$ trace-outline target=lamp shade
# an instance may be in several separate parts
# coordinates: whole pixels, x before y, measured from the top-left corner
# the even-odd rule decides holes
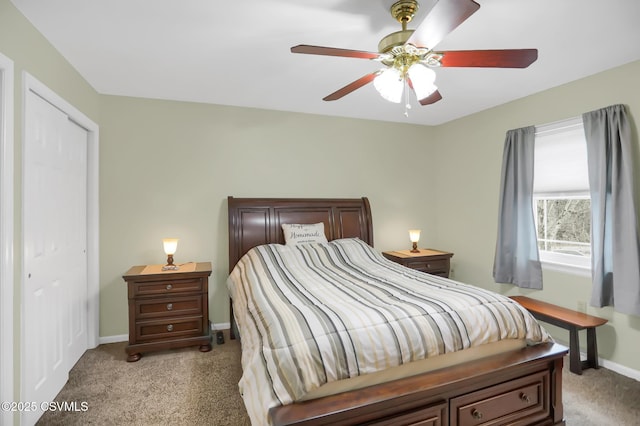
[[[172,238],[167,238],[162,240],[165,253],[165,254],[170,255],[176,254],[175,253],[177,249],[178,239]]]
[[[421,230],[417,229],[413,229],[415,230],[409,230],[410,241],[416,243],[419,241],[420,237]]]

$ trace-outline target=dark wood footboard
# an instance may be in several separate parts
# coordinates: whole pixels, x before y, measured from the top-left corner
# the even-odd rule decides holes
[[[354,425],[358,424],[377,425],[475,425],[487,424],[496,425],[507,424],[530,425],[563,425],[562,384],[563,356],[568,352],[567,348],[557,344],[546,343],[513,351],[391,382],[310,401],[272,408],[270,414],[274,425]]]

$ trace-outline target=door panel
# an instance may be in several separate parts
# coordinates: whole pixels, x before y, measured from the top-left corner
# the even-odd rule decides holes
[[[64,238],[66,239],[68,260],[66,270],[66,277],[69,283],[67,295],[70,310],[67,324],[69,331],[66,342],[69,359],[69,369],[75,364],[88,347],[87,330],[87,214],[87,131],[69,120],[67,127],[67,143],[64,188],[67,188],[67,207],[64,212],[70,216],[66,222]]]
[[[69,120],[65,114],[29,90],[26,103],[23,184],[23,260],[24,264],[23,313],[23,396],[25,400],[39,402],[52,401],[66,382],[69,370],[87,348],[87,160],[87,132]],[[35,423],[42,413],[24,413],[22,420],[25,424]]]

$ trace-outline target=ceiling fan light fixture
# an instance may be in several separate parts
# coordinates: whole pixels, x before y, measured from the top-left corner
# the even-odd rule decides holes
[[[410,91],[414,92],[420,105],[431,105],[444,99],[435,84],[435,74],[431,68],[442,67],[522,68],[526,68],[538,59],[538,49],[511,49],[436,51],[431,50],[436,46],[451,32],[464,22],[481,7],[475,0],[434,0],[434,4],[415,30],[407,29],[407,24],[412,21],[419,7],[417,0],[395,0],[390,10],[391,14],[402,26],[402,30],[387,35],[378,43],[378,53],[366,51],[307,45],[298,45],[291,48],[291,53],[299,53],[374,60],[381,63],[385,67],[369,73],[352,82],[323,98],[326,102],[336,100],[368,84],[372,83],[383,98],[391,102],[400,103],[404,94],[406,110],[410,108]]]
[[[395,103],[400,103],[402,96],[404,84],[404,80],[402,75],[398,69],[390,67],[383,70],[374,78],[373,82],[374,86],[380,95],[386,100]]]
[[[437,90],[437,88],[434,83],[436,75],[433,70],[419,63],[416,63],[409,68],[407,72],[413,88],[418,99],[424,99]]]

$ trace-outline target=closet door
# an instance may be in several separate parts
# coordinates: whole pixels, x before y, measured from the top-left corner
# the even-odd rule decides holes
[[[25,111],[25,133],[23,153],[23,276],[22,308],[23,318],[22,371],[23,401],[51,402],[67,381],[69,371],[87,347],[87,132],[69,119],[65,114],[30,90],[27,95]],[[33,424],[41,416],[42,411],[24,413],[22,420],[24,424]]]

